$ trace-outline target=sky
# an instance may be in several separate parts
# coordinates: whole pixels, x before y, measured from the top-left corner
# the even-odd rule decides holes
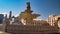
[[[0,0],[0,14],[9,14],[10,11],[12,11],[12,16],[15,15],[13,16],[18,16],[20,13],[26,9],[26,3],[29,1],[31,5],[31,10],[33,10],[33,14],[34,13],[42,15],[37,18],[38,19],[43,19],[43,20],[48,18],[49,15],[58,14],[60,14],[60,0]]]

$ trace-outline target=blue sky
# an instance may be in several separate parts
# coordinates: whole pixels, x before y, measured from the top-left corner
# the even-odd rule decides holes
[[[34,13],[42,15],[37,18],[39,19],[47,19],[49,15],[54,14],[60,14],[60,0],[29,0],[31,5],[31,10],[33,10],[33,14]],[[0,13],[5,13],[9,14],[9,11],[12,11],[13,14],[11,14],[15,16],[18,15],[23,11],[26,9],[26,2],[27,4],[28,0],[0,0]]]

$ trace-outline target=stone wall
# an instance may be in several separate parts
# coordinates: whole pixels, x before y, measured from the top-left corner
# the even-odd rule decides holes
[[[57,28],[52,26],[44,26],[34,25],[36,26],[32,25],[9,25],[8,27],[7,25],[6,31],[10,33],[56,33],[57,32]]]
[[[6,27],[2,24],[0,24],[0,31],[6,31],[4,30],[5,28],[3,27]]]

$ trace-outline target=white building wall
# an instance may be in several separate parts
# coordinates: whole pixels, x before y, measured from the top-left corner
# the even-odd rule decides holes
[[[48,22],[51,26],[54,26],[54,23],[56,23],[56,21],[58,20],[58,17],[60,17],[60,15],[51,15],[48,17]],[[59,26],[58,24],[57,25]],[[57,22],[57,23],[59,23]]]
[[[54,18],[51,14],[48,18],[48,23],[52,26],[54,26]]]

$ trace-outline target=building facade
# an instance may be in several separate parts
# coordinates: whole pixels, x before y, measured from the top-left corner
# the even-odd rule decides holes
[[[59,28],[59,24],[58,19],[60,16],[60,15],[49,15],[48,20],[49,25],[53,26],[57,25]]]
[[[0,14],[0,24],[3,23],[4,15],[2,14]]]

